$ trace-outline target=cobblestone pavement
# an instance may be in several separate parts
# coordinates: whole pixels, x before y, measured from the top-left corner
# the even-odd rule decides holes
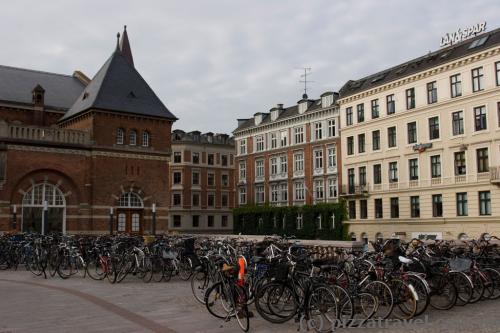
[[[145,284],[132,277],[117,285],[111,285],[106,281],[93,281],[89,279],[73,278],[66,280],[55,278],[45,280],[23,271],[18,272],[0,271],[0,333],[29,332],[178,332],[236,332],[240,331],[235,320],[225,323],[211,316],[202,305],[196,302],[192,296],[189,283],[174,279],[167,283],[153,283]],[[500,332],[500,301],[482,301],[477,304],[469,305],[442,312],[430,310],[416,322],[403,327],[401,323],[388,324],[388,328],[361,328],[339,329],[338,332],[400,332],[411,333],[422,332],[429,333],[434,332],[449,333],[456,332],[495,333]],[[251,332],[298,332],[298,325],[294,323],[275,325],[263,321],[254,310],[256,317],[251,319]]]

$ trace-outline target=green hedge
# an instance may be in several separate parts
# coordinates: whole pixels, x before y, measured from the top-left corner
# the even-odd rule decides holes
[[[293,235],[301,239],[314,239],[337,240],[347,239],[347,229],[342,222],[347,219],[347,211],[345,201],[337,203],[322,203],[314,205],[310,205],[286,207],[277,207],[266,205],[259,206],[249,205],[240,207],[233,210],[234,234],[272,235]],[[300,213],[303,217],[303,227],[297,230],[297,217]],[[335,228],[332,230],[332,214],[335,214]],[[321,216],[321,229],[319,229],[319,221],[318,216]]]

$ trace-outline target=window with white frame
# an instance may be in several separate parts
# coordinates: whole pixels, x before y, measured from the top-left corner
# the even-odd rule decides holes
[[[280,186],[280,199],[282,202],[286,202],[288,199],[288,184],[286,183],[282,183]]]
[[[255,199],[256,203],[264,203],[264,190],[265,192],[264,187],[263,185],[259,185],[255,187]]]
[[[242,181],[246,179],[246,161],[240,161],[239,166],[239,177],[240,181]]]
[[[282,130],[284,131],[280,131],[280,141],[281,147],[286,147],[288,144],[288,131],[286,130]]]
[[[305,198],[305,192],[304,183],[301,181],[299,181],[294,183],[294,193],[295,195],[294,200],[299,201],[303,201]]]
[[[279,188],[278,184],[272,184],[270,188],[271,196],[271,202],[275,203],[279,201]]]
[[[260,152],[264,150],[264,136],[262,135],[258,135],[260,136],[256,136],[255,139],[256,144],[255,146],[256,152]]]
[[[280,172],[282,173],[286,173],[287,171],[287,157],[286,155],[282,155],[281,157],[280,155]]]
[[[137,132],[135,130],[131,130],[129,136],[129,144],[135,146],[137,142]]]
[[[294,154],[294,171],[296,172],[303,171],[304,169],[304,156],[302,152],[299,152]]]
[[[256,160],[256,177],[264,177],[264,160]]]
[[[328,121],[328,137],[335,137],[336,133],[336,126],[335,119],[331,119],[329,120]]]
[[[328,150],[328,167],[331,168],[335,167],[336,165],[336,147],[329,147]]]
[[[332,178],[328,179],[328,197],[331,198],[336,198],[337,196],[337,181],[335,178]]]
[[[333,102],[333,95],[326,95],[328,96],[323,96],[321,99],[322,103],[322,107],[324,108],[330,106]]]
[[[317,169],[322,169],[323,167],[323,151],[320,149],[314,151],[314,168]]]
[[[318,200],[323,199],[324,197],[324,181],[321,179],[319,179],[314,181],[314,189],[315,199]]]
[[[149,147],[150,145],[150,135],[148,131],[143,131],[142,134],[142,146],[145,147]]]
[[[315,140],[321,140],[322,138],[322,124],[321,122],[317,122],[316,124],[315,122]]]
[[[301,125],[300,127],[296,127],[294,128],[294,132],[295,144],[300,144],[304,142],[304,129]]]
[[[273,132],[269,134],[270,138],[270,148],[272,149],[277,148],[277,134],[274,132]]]
[[[241,139],[239,143],[239,151],[240,155],[246,154],[247,150],[247,140],[245,139]]]
[[[240,188],[239,189],[239,203],[240,205],[245,204],[246,204],[246,188],[244,187]]]
[[[278,158],[276,157],[272,157],[270,160],[270,171],[271,175],[276,175],[278,172]]]
[[[299,230],[303,228],[303,214],[301,213],[297,215],[297,229]]]
[[[124,145],[124,130],[122,128],[118,128],[116,132],[116,144],[122,145],[123,143]]]

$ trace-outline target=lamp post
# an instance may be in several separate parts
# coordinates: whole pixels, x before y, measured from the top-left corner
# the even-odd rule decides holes
[[[156,203],[153,203],[152,206],[152,220],[151,231],[152,235],[156,235]]]
[[[45,200],[43,203],[43,208],[42,225],[42,235],[45,235],[47,223],[48,223],[48,202]]]
[[[16,220],[17,214],[17,207],[14,203],[12,211],[12,228],[15,232],[17,229],[17,218]]]
[[[110,207],[110,210],[109,214],[110,218],[109,223],[109,229],[110,235],[113,235],[113,219],[114,211],[113,207]]]

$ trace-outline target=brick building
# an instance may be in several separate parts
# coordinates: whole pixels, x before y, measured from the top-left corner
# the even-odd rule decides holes
[[[232,214],[235,200],[234,163],[234,140],[225,134],[201,133],[197,131],[186,133],[181,130],[173,130],[172,135],[172,157],[170,167],[170,188],[171,198],[169,214],[169,229],[174,230],[194,232],[231,232],[233,227]]]
[[[114,229],[121,232],[148,233],[150,229],[153,203],[156,205],[158,230],[166,229],[168,224],[168,163],[171,153],[171,127],[176,118],[162,103],[135,68],[126,29],[117,43],[116,48],[91,81],[79,71],[70,76],[31,70],[0,66],[0,231],[12,229],[14,215],[16,220],[16,229],[20,231],[41,231],[44,224],[44,231],[84,232],[105,232],[109,229],[110,212],[114,215]],[[44,211],[47,211],[48,220],[43,223]]]
[[[305,95],[296,105],[288,107],[279,104],[267,113],[256,113],[252,119],[238,119],[238,128],[234,130],[237,152],[235,164],[238,171],[237,178],[237,193],[239,205],[249,204],[298,205],[337,201],[340,176],[338,169],[340,162],[339,112],[336,106],[337,93],[325,92],[318,100],[310,99]]]

